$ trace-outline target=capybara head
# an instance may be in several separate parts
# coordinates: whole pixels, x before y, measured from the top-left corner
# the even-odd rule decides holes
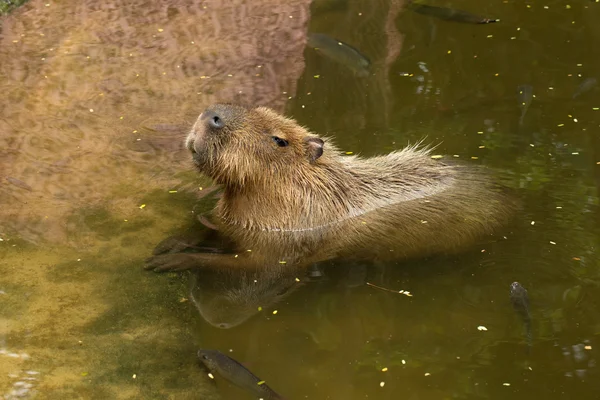
[[[309,167],[319,162],[324,150],[324,140],[311,134],[292,120],[284,117],[268,108],[260,107],[249,109],[235,105],[217,104],[209,107],[199,116],[186,140],[186,147],[192,152],[194,161],[200,171],[215,179],[218,183],[230,185],[239,185],[291,176],[290,174],[298,174],[303,164]]]

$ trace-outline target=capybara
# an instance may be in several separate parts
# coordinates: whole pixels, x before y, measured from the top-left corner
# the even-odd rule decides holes
[[[201,266],[259,268],[278,263],[306,264],[341,257],[377,259],[404,258],[457,251],[492,233],[509,219],[517,203],[493,179],[486,168],[432,158],[430,149],[413,146],[384,155],[367,158],[343,155],[330,139],[313,134],[293,120],[264,107],[248,108],[224,103],[209,107],[199,116],[185,142],[199,171],[210,177],[224,189],[214,211],[215,222],[221,232],[235,243],[234,250],[225,254],[195,254],[193,263]],[[150,260],[148,267],[157,271],[190,268],[189,254],[183,254],[179,260],[156,257]]]

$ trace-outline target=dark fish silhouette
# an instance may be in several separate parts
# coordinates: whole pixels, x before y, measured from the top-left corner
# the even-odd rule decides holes
[[[10,183],[20,188],[30,191],[34,190],[33,189],[31,186],[21,180],[11,177],[6,177],[6,180]]]
[[[513,282],[510,286],[510,299],[512,304],[514,308],[520,316],[525,326],[527,343],[530,348],[532,344],[531,321],[529,299],[527,290],[518,282]]]
[[[365,77],[369,75],[371,63],[369,59],[358,50],[348,44],[324,34],[318,33],[309,33],[308,38],[307,45],[320,53],[326,57],[336,62],[345,66],[354,72],[357,77]]]
[[[574,99],[591,90],[596,86],[598,82],[596,78],[592,77],[588,77],[579,85],[572,97]]]
[[[519,106],[521,110],[521,115],[519,121],[519,125],[522,125],[524,120],[525,115],[528,109],[531,104],[533,97],[533,89],[531,85],[519,85],[518,88],[518,95],[517,95]]]
[[[455,9],[433,6],[418,2],[410,1],[407,6],[412,11],[425,15],[436,17],[443,20],[465,23],[478,24],[486,24],[498,22],[500,21],[497,19],[487,18],[475,15],[465,11]]]
[[[263,381],[250,372],[250,371],[235,360],[216,350],[202,350],[198,350],[198,357],[203,364],[212,372],[216,372],[225,379],[237,386],[265,400],[286,400],[274,391]]]

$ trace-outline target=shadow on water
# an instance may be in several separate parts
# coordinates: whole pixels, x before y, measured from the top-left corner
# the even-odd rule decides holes
[[[0,19],[0,398],[181,399],[252,398],[216,377],[216,387],[197,364],[197,347],[225,351],[291,399],[434,398],[594,399],[600,388],[597,361],[599,342],[600,150],[597,90],[580,86],[599,77],[600,5],[590,2],[430,2],[500,19],[498,23],[486,25],[459,24],[412,12],[400,0],[295,0],[209,1],[53,2],[31,0]],[[360,260],[310,262],[300,268],[278,263],[259,270],[198,269],[187,273],[152,274],[142,270],[144,260],[164,237],[174,237],[186,222],[196,241],[191,247],[184,237],[168,256],[227,248],[196,223],[197,216],[211,210],[215,202],[200,198],[211,182],[194,171],[181,141],[204,106],[220,101],[269,106],[321,134],[334,136],[341,149],[367,156],[389,152],[422,139],[440,146],[435,151],[493,169],[503,184],[515,190],[524,206],[506,234],[468,249],[463,254],[397,262]],[[370,61],[368,77],[306,46],[309,33],[323,34],[349,45]],[[524,326],[509,301],[509,284],[518,280],[530,295],[532,347],[528,354]],[[531,101],[524,113],[518,87],[531,87]]]

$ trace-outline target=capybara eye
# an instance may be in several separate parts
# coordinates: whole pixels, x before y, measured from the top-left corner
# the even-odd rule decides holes
[[[276,136],[272,136],[272,138],[279,147],[283,147],[288,146],[289,142]]]

